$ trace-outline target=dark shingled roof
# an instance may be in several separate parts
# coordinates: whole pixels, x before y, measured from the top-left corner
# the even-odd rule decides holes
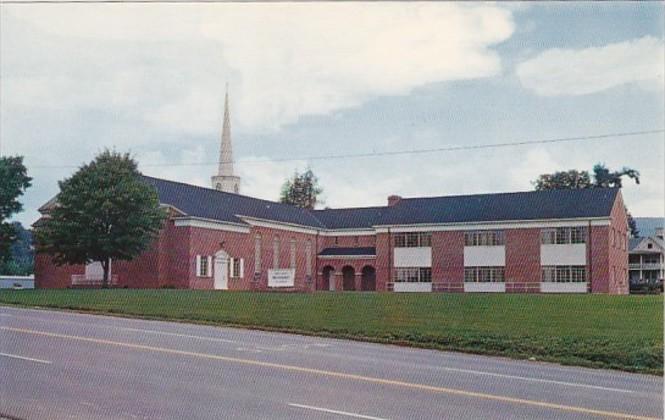
[[[157,190],[160,202],[175,207],[190,216],[210,219],[234,223],[245,223],[235,215],[240,215],[286,223],[302,225],[319,229],[324,227],[309,211],[293,206],[215,190],[182,183],[144,176],[146,182],[154,186]]]
[[[454,223],[496,221],[554,219],[602,217],[609,217],[619,189],[614,188],[594,188],[592,189],[572,189],[474,195],[403,199],[388,210],[376,224],[383,225],[434,223]]]
[[[393,206],[315,210],[310,211],[293,206],[176,182],[144,176],[144,180],[156,188],[161,203],[173,206],[190,216],[236,223],[245,223],[235,215],[251,217],[321,229],[360,229],[380,225],[456,223],[495,221],[558,219],[604,217],[609,216],[619,190],[614,188],[603,188],[541,191],[402,199]]]
[[[332,248],[325,248],[317,255],[322,256],[366,256],[364,255],[375,256],[376,254],[376,247],[334,247]]]

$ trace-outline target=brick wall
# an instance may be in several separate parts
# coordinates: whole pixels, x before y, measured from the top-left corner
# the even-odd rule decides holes
[[[609,234],[616,235],[616,240],[610,240],[610,246],[608,252],[609,277],[608,290],[610,294],[629,294],[628,271],[628,232],[627,215],[620,191],[618,197],[614,204],[610,217],[611,221]]]
[[[287,291],[291,290],[308,291],[315,291],[315,285],[317,269],[317,248],[321,247],[321,238],[314,234],[303,233],[263,227],[253,227],[249,239],[248,249],[246,250],[245,271],[246,278],[253,278],[255,270],[254,254],[255,248],[254,243],[257,234],[261,236],[261,272],[257,282],[248,285],[247,289],[260,290],[268,290],[268,270],[273,268],[273,247],[275,238],[279,237],[279,268],[290,268],[291,252],[291,241],[295,239],[296,249],[296,259],[294,288],[279,288],[273,290]],[[306,279],[306,249],[308,240],[311,244],[311,279]]]
[[[352,236],[320,236],[320,241],[321,249],[333,247],[376,247],[376,235],[354,235]]]
[[[511,229],[505,230],[505,280],[506,292],[511,293],[540,292],[541,272],[540,255],[541,239],[541,229],[537,228],[530,228],[526,229]]]
[[[52,261],[52,259],[49,255],[38,253],[35,256],[35,264],[34,268],[35,274],[35,288],[66,288],[71,286],[71,275],[82,275],[85,271],[85,267],[81,265],[66,265],[58,267]]]
[[[388,291],[391,280],[392,258],[392,250],[391,235],[388,233],[378,233],[376,236],[376,257],[375,261],[376,275],[376,285],[377,291]]]
[[[432,285],[433,291],[454,292],[464,292],[464,232],[460,231],[445,231],[432,233]]]

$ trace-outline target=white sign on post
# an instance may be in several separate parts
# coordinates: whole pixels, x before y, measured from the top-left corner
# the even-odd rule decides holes
[[[268,287],[294,287],[295,269],[269,269],[268,272]]]

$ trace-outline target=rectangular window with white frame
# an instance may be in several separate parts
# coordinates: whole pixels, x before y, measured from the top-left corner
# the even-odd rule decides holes
[[[586,266],[542,266],[542,282],[555,283],[586,283]]]
[[[504,233],[503,231],[472,231],[470,232],[465,232],[465,246],[500,246],[505,244]]]
[[[432,283],[432,273],[431,268],[421,267],[413,267],[411,268],[399,268],[395,269],[394,276],[394,282],[401,283]]]
[[[244,278],[244,259],[240,258],[230,258],[229,260],[230,268],[229,266],[230,278]]]
[[[465,267],[464,272],[464,281],[467,283],[501,283],[505,282],[505,271],[504,267]]]
[[[560,244],[577,244],[586,242],[586,238],[587,228],[583,226],[579,226],[575,227],[563,227],[542,229],[541,234],[541,244],[547,245]]]
[[[394,247],[399,248],[431,247],[432,241],[432,236],[431,232],[408,232],[406,233],[398,233],[394,235]]]
[[[196,277],[212,277],[212,262],[213,256],[208,256],[196,255]]]

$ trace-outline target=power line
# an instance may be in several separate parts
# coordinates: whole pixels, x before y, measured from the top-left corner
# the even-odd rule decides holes
[[[458,151],[464,151],[484,149],[494,149],[519,146],[598,140],[614,138],[618,138],[642,135],[665,133],[665,129],[655,129],[651,130],[611,133],[594,135],[558,138],[527,141],[519,141],[500,143],[493,143],[473,145],[458,145],[434,148],[361,153],[330,155],[323,155],[267,159],[258,159],[230,162],[238,165],[255,164],[277,162],[285,162],[319,160],[346,159],[357,158],[423,154]],[[194,162],[190,163],[168,163],[140,164],[141,167],[162,167],[209,166],[218,165],[220,162]],[[30,168],[76,168],[81,165],[31,165]]]
[[[125,3],[146,4],[157,4],[202,3],[266,3],[299,2],[303,3],[320,1],[318,0],[1,0],[0,5],[6,4],[11,5],[18,5],[23,4],[27,5],[36,4],[111,4]],[[355,0],[340,0],[346,2],[350,2]],[[377,2],[382,0],[368,0]],[[425,0],[428,1],[436,1],[434,0]]]

